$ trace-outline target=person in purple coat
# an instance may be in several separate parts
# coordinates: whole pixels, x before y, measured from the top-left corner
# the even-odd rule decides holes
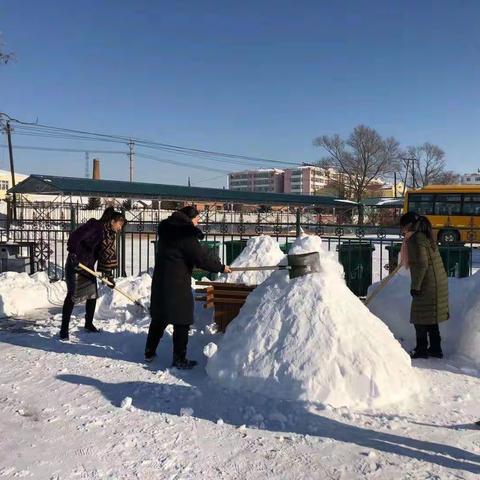
[[[86,272],[79,267],[79,262],[93,270],[98,261],[97,269],[114,285],[113,272],[117,267],[117,259],[115,245],[115,237],[117,232],[121,231],[126,221],[123,213],[115,211],[113,207],[109,207],[104,212],[100,220],[91,219],[77,229],[70,235],[67,246],[68,254],[65,269],[65,277],[67,285],[67,292],[62,311],[62,322],[60,332],[60,339],[69,340],[69,324],[74,305],[79,303],[86,302],[85,330],[92,332],[98,332],[97,328],[92,324],[98,295],[96,278]]]

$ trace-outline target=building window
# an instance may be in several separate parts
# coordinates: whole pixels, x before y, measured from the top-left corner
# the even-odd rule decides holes
[[[5,180],[0,180],[0,190],[5,191],[7,191],[9,188],[9,181]]]

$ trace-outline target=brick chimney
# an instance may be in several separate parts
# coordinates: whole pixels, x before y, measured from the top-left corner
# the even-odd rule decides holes
[[[94,159],[93,162],[93,177],[91,177],[95,180],[99,180],[101,179],[100,172],[100,160],[98,159]]]

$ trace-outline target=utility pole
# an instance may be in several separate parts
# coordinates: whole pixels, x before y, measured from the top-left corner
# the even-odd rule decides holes
[[[85,178],[90,178],[90,168],[89,153],[87,150],[85,153]]]
[[[189,175],[188,180],[188,187],[191,187],[191,180]]]
[[[14,165],[13,152],[11,136],[11,128],[10,123],[7,119],[6,124],[6,129],[8,145],[10,165],[11,174],[12,182],[12,188],[16,187]],[[15,220],[17,219],[16,202],[16,196],[14,193],[12,198],[13,214],[13,219]]]
[[[135,155],[134,148],[135,144],[131,139],[128,144],[129,150],[128,156],[129,158],[129,181],[132,182],[134,181],[134,165]]]
[[[397,198],[397,174],[398,173],[394,172],[394,197]]]

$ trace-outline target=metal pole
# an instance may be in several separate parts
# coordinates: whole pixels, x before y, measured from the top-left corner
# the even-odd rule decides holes
[[[300,237],[301,233],[301,209],[299,208],[297,208],[296,213],[296,237]]]
[[[394,174],[394,197],[397,198],[397,175],[395,171]]]
[[[134,148],[135,143],[131,139],[128,145],[129,149],[128,157],[129,155],[129,178],[130,182],[134,182],[134,161],[135,157]]]
[[[13,150],[11,136],[11,128],[10,123],[7,119],[6,125],[6,129],[8,145],[10,165],[12,182],[12,188],[16,187],[15,176],[14,163],[13,154]],[[13,214],[13,219],[15,220],[17,219],[16,202],[16,196],[14,193],[12,198]]]

